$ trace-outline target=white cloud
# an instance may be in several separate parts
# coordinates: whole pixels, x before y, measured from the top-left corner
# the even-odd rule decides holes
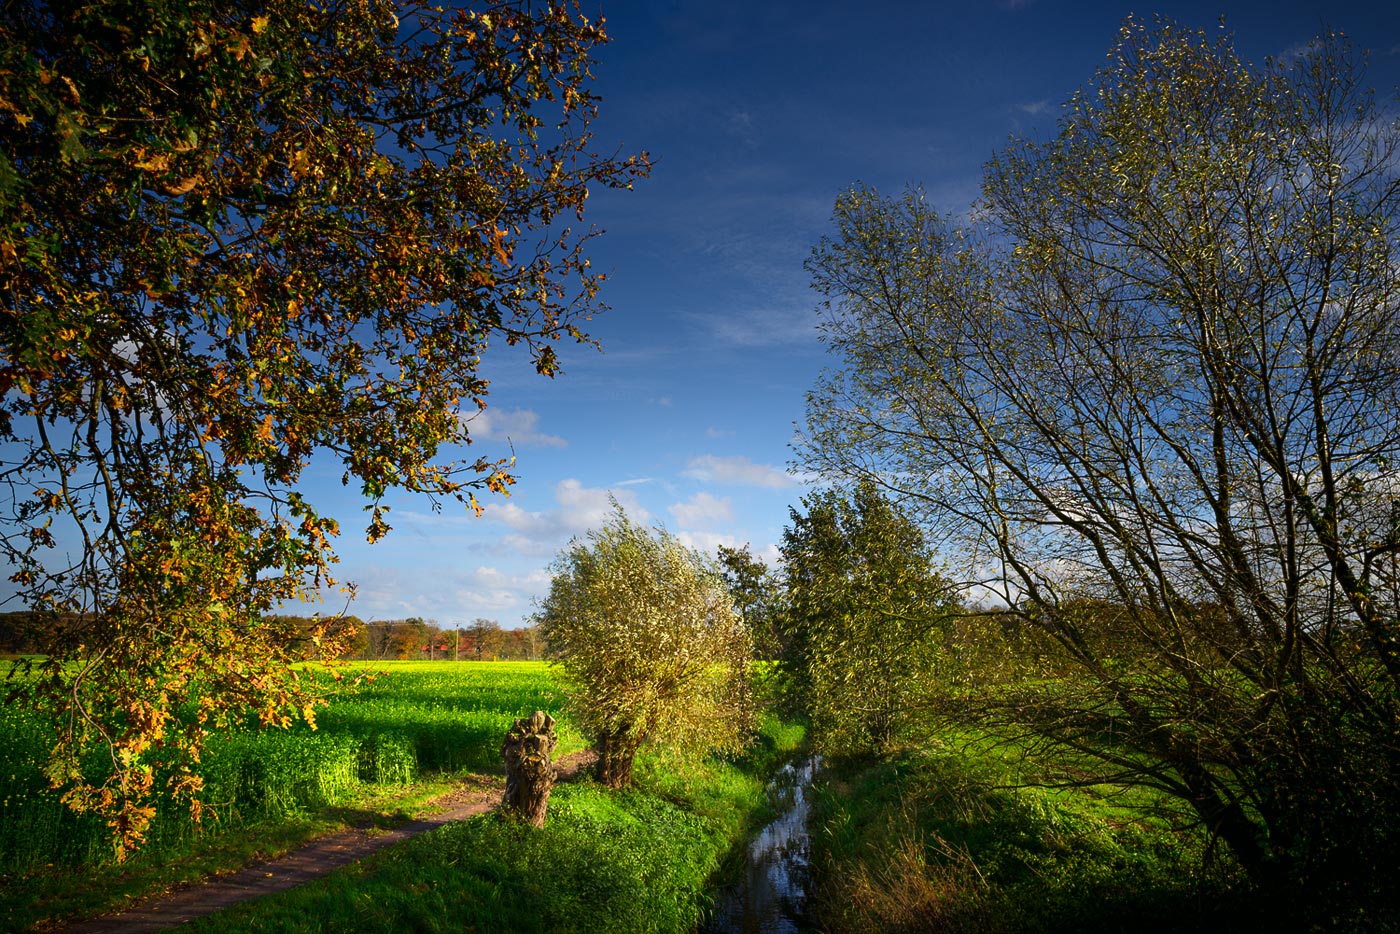
[[[1019,109],[1025,113],[1032,115],[1040,115],[1048,113],[1052,110],[1052,104],[1047,98],[1033,102],[1019,105]]]
[[[681,527],[689,529],[707,528],[719,523],[735,521],[732,501],[728,497],[720,498],[703,491],[698,493],[688,501],[673,504],[669,510]]]
[[[521,596],[509,590],[498,590],[476,591],[468,589],[462,589],[455,592],[457,604],[474,618],[485,613],[495,613],[520,608],[522,604]]]
[[[1314,39],[1308,41],[1295,44],[1284,49],[1276,56],[1277,60],[1287,63],[1295,63],[1300,61],[1316,51],[1318,47],[1318,41]]]
[[[734,431],[721,429],[715,426],[711,426],[706,429],[705,435],[708,439],[722,439],[734,437]]]
[[[704,482],[764,487],[771,489],[786,489],[796,485],[798,480],[781,469],[768,465],[756,464],[744,457],[719,457],[711,455],[705,455],[691,460],[682,475]]]
[[[541,594],[549,588],[550,576],[547,571],[540,569],[521,575],[506,574],[493,567],[481,566],[463,574],[452,592],[457,607],[449,614],[453,621],[473,619],[486,613],[512,610],[523,612],[534,596]]]
[[[735,536],[711,532],[699,531],[681,531],[675,534],[675,538],[686,547],[713,556],[720,545],[735,549],[742,543]]]
[[[435,621],[442,626],[464,625],[479,616],[496,617],[506,626],[515,626],[528,621],[534,599],[547,593],[550,582],[549,571],[540,568],[517,574],[504,572],[493,566],[479,566],[469,570],[426,566],[415,568],[371,567],[357,573],[355,598],[347,611],[365,620],[388,619],[416,616]],[[306,612],[342,608],[329,600],[325,605],[299,604],[283,607],[286,612]]]
[[[470,573],[473,580],[483,585],[498,588],[536,588],[549,585],[551,575],[543,569],[536,569],[521,575],[513,575],[502,572],[491,566],[479,566]]]
[[[537,431],[539,418],[538,413],[528,409],[513,410],[488,408],[460,417],[473,438],[492,441],[506,441],[519,446],[567,447],[567,441],[561,437]]]
[[[632,521],[642,524],[650,522],[651,514],[641,506],[635,494],[628,489],[584,487],[577,479],[567,478],[555,486],[556,508],[532,513],[512,503],[486,505],[485,518],[508,526],[513,532],[502,539],[506,545],[526,555],[548,555],[554,553],[571,538],[604,524],[611,513],[611,499],[615,499],[624,509]]]

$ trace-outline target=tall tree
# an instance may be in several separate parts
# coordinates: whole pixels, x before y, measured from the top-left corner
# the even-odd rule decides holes
[[[595,309],[599,281],[583,251],[591,233],[572,230],[592,185],[625,186],[645,170],[645,157],[598,156],[590,143],[592,53],[607,36],[567,1],[486,0],[468,6],[275,0],[43,0],[6,4],[0,24],[0,502],[0,550],[27,605],[41,615],[73,614],[83,622],[73,639],[43,641],[49,659],[30,685],[63,724],[49,774],[73,807],[100,809],[127,843],[140,837],[157,775],[169,772],[175,792],[198,791],[188,754],[207,732],[255,710],[265,724],[284,724],[314,702],[280,631],[256,621],[272,606],[329,583],[337,526],[297,491],[312,454],[337,459],[367,500],[371,541],[389,530],[381,498],[394,487],[475,506],[477,492],[511,484],[506,462],[438,457],[470,439],[465,418],[486,402],[478,364],[490,341],[522,346],[540,374],[555,375],[559,339],[587,340],[578,325]],[[90,782],[80,764],[93,743],[109,749],[110,777]]]
[[[850,495],[832,489],[803,499],[806,515],[794,509],[781,546],[787,582],[787,605],[784,622],[796,690],[820,745],[835,749],[877,750],[887,748],[916,728],[927,728],[927,702],[935,682],[947,624],[956,604],[951,588],[936,571],[920,530],[879,492],[872,480],[863,480]]]
[[[917,191],[891,201],[858,187],[837,200],[837,235],[820,243],[809,266],[827,299],[826,342],[846,363],[811,394],[809,460],[816,468],[889,478],[949,545],[962,545],[970,574],[996,587],[1015,615],[1056,642],[1065,673],[977,699],[976,710],[1031,725],[1047,743],[1097,757],[1103,774],[1160,787],[1188,803],[1258,881],[1285,882],[1329,904],[1389,897],[1400,853],[1390,829],[1400,817],[1400,604],[1396,603],[1400,523],[1400,307],[1397,298],[1400,127],[1379,115],[1346,42],[1326,36],[1297,57],[1255,68],[1238,59],[1229,38],[1128,21],[1103,71],[1067,104],[1057,137],[1043,143],[1015,141],[987,167],[980,226],[962,227],[936,214]]]
[[[652,532],[631,522],[616,503],[609,523],[571,544],[555,563],[551,587],[536,616],[550,655],[560,665],[571,688],[576,720],[593,739],[598,755],[598,779],[610,788],[631,784],[634,755],[644,741],[687,751],[736,750],[748,739],[751,716],[748,676],[752,650],[746,627],[734,608],[717,570],[662,529]]]
[[[499,622],[495,620],[482,618],[475,618],[469,629],[471,636],[474,657],[477,661],[494,658],[499,652],[503,642],[503,634]]]
[[[397,660],[418,659],[427,653],[431,635],[428,625],[423,619],[414,617],[403,620],[391,621],[387,624],[389,632],[388,641],[388,649]]]

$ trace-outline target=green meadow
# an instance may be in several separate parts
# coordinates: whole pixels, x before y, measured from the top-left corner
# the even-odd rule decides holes
[[[1163,802],[1143,800],[1144,792],[1106,786],[1054,787],[1014,746],[969,733],[927,739],[881,756],[828,757],[812,790],[813,882],[807,909],[811,928],[832,931],[995,931],[1248,929],[1248,902],[1228,895],[1242,881],[1204,833]],[[0,868],[0,930],[22,930],[116,910],[133,899],[294,848],[315,835],[354,825],[394,826],[466,774],[501,774],[499,742],[514,718],[542,708],[559,718],[559,757],[586,747],[568,718],[560,688],[545,663],[403,662],[351,666],[346,681],[366,676],[334,697],[317,717],[317,729],[253,730],[217,737],[203,760],[205,817],[197,826],[181,803],[163,802],[147,847],[123,863],[114,862],[101,824],[67,811],[39,774],[47,729],[35,716],[0,707]],[[654,750],[638,759],[636,787],[613,793],[587,779],[556,785],[543,831],[489,815],[449,825],[388,849],[300,888],[232,908],[191,925],[193,932],[285,931],[685,932],[702,924],[716,889],[735,874],[744,842],[773,816],[766,781],[806,741],[803,726],[768,713],[747,752],[730,760],[685,761]]]
[[[31,714],[0,708],[0,727],[8,738],[0,757],[0,930],[21,930],[53,920],[102,914],[146,894],[293,848],[318,834],[365,823],[391,827],[467,773],[501,774],[500,742],[513,719],[541,708],[559,719],[557,758],[583,749],[586,743],[567,717],[559,687],[544,662],[401,662],[352,665],[345,680],[367,676],[335,696],[317,716],[317,729],[249,730],[215,738],[201,763],[205,817],[196,825],[183,803],[162,801],[147,846],[121,864],[114,862],[102,824],[67,811],[39,772],[48,727]],[[735,846],[769,814],[763,788],[774,763],[802,742],[802,730],[767,716],[757,741],[740,761],[685,763],[656,754],[639,761],[637,789],[609,794],[588,781],[559,786],[551,800],[549,827],[538,833],[489,815],[418,838],[311,886],[210,918],[205,930],[585,930],[690,930],[708,907],[707,887]],[[541,914],[541,892],[551,907]]]

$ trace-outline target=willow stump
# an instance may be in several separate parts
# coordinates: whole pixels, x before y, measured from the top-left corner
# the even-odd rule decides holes
[[[557,774],[551,759],[557,740],[554,729],[555,719],[541,711],[535,711],[531,717],[518,719],[507,733],[502,748],[502,753],[506,767],[506,789],[503,801],[504,810],[522,817],[537,827],[544,827],[548,799]]]

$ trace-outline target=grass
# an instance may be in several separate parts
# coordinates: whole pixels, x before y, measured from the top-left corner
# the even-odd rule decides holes
[[[610,793],[590,781],[558,785],[551,798],[547,824],[541,831],[492,814],[441,828],[301,888],[243,905],[195,923],[191,932],[473,931],[486,932],[680,932],[692,930],[709,908],[708,887],[735,848],[769,816],[764,788],[770,767],[802,742],[801,729],[768,717],[753,752],[734,761],[684,762],[655,753],[639,757],[634,790]]]
[[[543,663],[368,663],[354,668],[377,675],[355,692],[334,697],[313,732],[303,724],[289,730],[247,731],[214,738],[199,767],[206,782],[204,821],[196,826],[182,803],[161,802],[146,848],[122,864],[113,863],[104,826],[89,815],[73,815],[48,787],[39,769],[49,742],[50,726],[32,714],[0,706],[0,845],[0,930],[21,930],[49,918],[99,913],[119,906],[131,898],[291,849],[319,834],[363,823],[392,823],[450,787],[455,772],[500,772],[499,742],[513,719],[540,708],[558,715],[562,701]],[[584,747],[583,738],[566,723],[561,723],[559,756]]]
[[[319,729],[236,733],[215,739],[201,763],[210,811],[201,827],[190,823],[187,809],[167,803],[155,821],[149,846],[122,865],[111,861],[100,824],[67,812],[39,775],[47,725],[30,715],[0,707],[0,725],[10,740],[0,751],[0,930],[19,930],[118,909],[137,897],[293,849],[316,835],[358,824],[394,825],[451,785],[454,774],[501,771],[499,744],[512,719],[542,708],[559,718],[559,757],[584,747],[584,739],[561,714],[562,699],[544,663],[413,663],[356,665],[377,675],[352,694],[339,695],[318,717]],[[587,782],[559,785],[551,799],[549,824],[542,832],[491,816],[441,828],[305,887],[207,918],[197,930],[688,931],[708,909],[708,888],[747,835],[770,816],[764,787],[768,774],[804,740],[802,728],[767,715],[757,741],[746,754],[731,761],[688,762],[654,752],[638,759],[637,788],[619,795]]]
[[[1230,868],[1205,860],[1207,841],[1200,832],[1165,818],[1143,818],[1144,792],[1109,788],[1029,788],[1005,748],[961,739],[955,746],[937,742],[884,757],[828,760],[813,815],[814,860],[820,882],[810,909],[815,922],[828,931],[1137,931],[1250,929],[1237,913],[1244,907],[1225,893],[1234,879]]]

